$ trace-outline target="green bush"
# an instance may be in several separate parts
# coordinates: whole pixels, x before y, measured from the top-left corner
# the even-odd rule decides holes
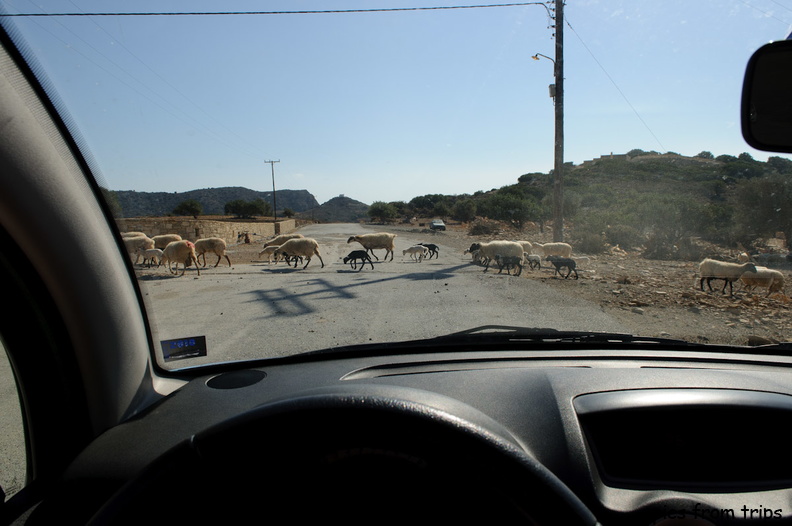
[[[478,220],[471,224],[469,229],[468,234],[472,236],[483,236],[496,234],[500,229],[498,223],[489,221]]]

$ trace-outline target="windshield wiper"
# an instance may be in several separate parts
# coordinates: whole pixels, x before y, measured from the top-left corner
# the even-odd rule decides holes
[[[564,331],[548,328],[532,328],[498,325],[485,325],[426,340],[430,342],[454,342],[493,341],[558,343],[593,343],[602,344],[607,343],[628,344],[656,344],[697,347],[703,344],[668,338],[638,336],[626,333],[578,331]]]
[[[423,354],[434,352],[469,352],[499,350],[528,351],[632,350],[687,351],[696,353],[711,352],[758,355],[788,356],[792,354],[792,343],[783,343],[750,347],[746,346],[701,343],[669,338],[640,336],[625,333],[578,331],[566,331],[548,328],[533,328],[497,325],[485,325],[432,338],[394,342],[361,344],[330,348],[277,359],[282,360],[303,360],[313,357],[320,359],[329,357],[358,356],[363,354],[378,355],[384,353]]]

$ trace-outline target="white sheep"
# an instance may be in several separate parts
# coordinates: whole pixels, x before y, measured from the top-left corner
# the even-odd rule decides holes
[[[151,267],[152,261],[156,262],[158,267],[160,266],[162,259],[163,251],[159,249],[155,248],[149,249],[138,248],[137,253],[138,257],[143,256],[142,264],[146,265],[147,260],[149,264],[148,266]]]
[[[350,236],[347,242],[348,243],[355,241],[359,243],[378,260],[378,258],[373,251],[375,249],[384,249],[387,250],[383,260],[384,262],[387,258],[389,252],[392,260],[393,260],[394,246],[394,240],[397,235],[391,233],[381,232],[379,233],[373,233]]]
[[[315,239],[302,237],[300,238],[289,239],[279,246],[277,253],[278,256],[282,255],[300,257],[306,258],[307,260],[303,269],[307,267],[311,260],[312,256],[316,255],[319,259],[323,268],[324,264],[318,249],[318,243]],[[295,269],[297,265],[297,261],[295,258]]]
[[[267,256],[268,263],[272,263],[274,256],[277,262],[277,257],[276,252],[278,248],[279,250],[280,245],[271,245],[269,246],[265,246],[263,250],[259,252],[258,257]]]
[[[121,235],[122,238],[145,236],[146,236],[146,234],[142,232],[137,232],[131,231],[133,232],[122,232]]]
[[[528,254],[532,254],[534,253],[533,248],[533,243],[529,241],[516,241],[519,243],[523,246],[524,252],[524,253]]]
[[[756,268],[755,264],[748,262],[740,264],[736,263],[720,261],[707,258],[699,264],[700,284],[701,291],[704,291],[703,284],[706,279],[710,292],[712,291],[711,282],[714,279],[722,279],[725,281],[722,293],[725,293],[727,283],[730,289],[730,296],[733,295],[733,282],[741,278],[742,274],[749,271],[756,272]]]
[[[222,257],[225,257],[230,267],[231,267],[231,262],[226,252],[226,242],[222,238],[214,237],[209,238],[203,238],[195,241],[195,251],[198,259],[203,255],[203,266],[206,267],[206,253],[208,252],[217,255],[218,259],[215,265],[217,267]]]
[[[755,272],[748,271],[742,274],[740,278],[747,290],[752,290],[758,287],[764,287],[768,288],[767,296],[775,292],[783,292],[784,286],[784,276],[780,271],[761,266],[757,266]]]
[[[751,259],[749,255],[745,252],[741,252],[737,257],[737,261],[740,263],[743,263],[751,261]]]
[[[179,241],[183,238],[178,234],[163,234],[161,235],[156,235],[151,238],[155,243],[155,248],[164,249],[170,243],[174,241]]]
[[[154,240],[144,235],[125,237],[123,239],[127,252],[131,255],[136,254],[135,264],[139,263],[139,257],[138,250],[141,249],[146,250],[155,248]]]
[[[487,270],[491,261],[494,260],[496,255],[504,257],[515,257],[519,258],[519,262],[522,266],[523,262],[524,252],[523,245],[517,242],[496,240],[486,243],[473,243],[467,251],[472,253],[479,251],[479,256],[485,264],[485,271]]]
[[[167,265],[170,272],[175,274],[178,273],[178,266],[180,261],[185,265],[181,275],[184,275],[186,268],[190,263],[194,262],[199,276],[200,276],[200,271],[197,259],[195,253],[195,246],[192,242],[185,240],[170,242],[163,251],[162,259],[162,263]],[[176,263],[176,270],[174,271],[170,264]]]
[[[414,245],[402,251],[404,255],[410,254],[410,258],[418,262],[420,262],[425,256],[426,258],[430,250],[426,247],[421,245]]]
[[[291,239],[297,239],[304,238],[304,235],[299,233],[292,233],[290,234],[282,234],[265,242],[263,248],[271,246],[277,246],[281,245],[287,241]]]
[[[557,256],[566,258],[570,258],[572,255],[572,247],[568,243],[558,242],[552,242],[543,244],[537,243],[533,243],[533,253],[547,257],[548,256]]]

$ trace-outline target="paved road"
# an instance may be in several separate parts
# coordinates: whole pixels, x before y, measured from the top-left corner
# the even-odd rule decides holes
[[[156,322],[155,337],[156,341],[205,335],[208,349],[208,356],[173,362],[174,367],[219,361],[281,356],[303,351],[368,342],[381,342],[431,337],[488,324],[554,328],[565,330],[622,331],[626,329],[595,305],[536,280],[500,275],[491,269],[485,273],[458,250],[441,246],[440,258],[417,263],[402,255],[402,250],[419,240],[408,233],[398,234],[394,261],[375,261],[373,271],[369,266],[357,273],[340,259],[352,250],[361,248],[358,243],[347,244],[346,240],[352,234],[372,231],[356,223],[306,226],[300,233],[318,240],[325,267],[315,257],[305,269],[265,263],[208,268],[197,279],[192,277],[172,278],[161,273],[150,279],[140,280]],[[382,259],[384,249],[376,253]]]
[[[440,258],[417,263],[402,255],[402,250],[419,239],[406,233],[398,235],[394,261],[377,262],[357,273],[340,259],[360,245],[345,243],[349,235],[372,231],[356,223],[308,226],[300,232],[319,241],[325,266],[314,259],[305,270],[264,263],[205,269],[197,279],[189,276],[174,278],[162,269],[142,275],[140,283],[154,322],[155,340],[206,336],[208,356],[169,362],[175,367],[197,365],[210,362],[280,356],[310,350],[360,343],[427,338],[488,324],[554,328],[563,330],[628,331],[596,305],[534,279],[516,278],[475,266],[457,249],[441,246]],[[0,429],[13,430],[0,438],[0,482],[9,494],[19,489],[24,481],[24,448],[21,430],[21,417],[8,361],[0,360]]]

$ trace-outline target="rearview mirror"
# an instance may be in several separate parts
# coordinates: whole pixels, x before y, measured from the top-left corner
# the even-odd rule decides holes
[[[766,44],[756,51],[748,62],[743,87],[741,117],[743,137],[750,146],[759,150],[778,152],[792,153],[792,41],[786,40]]]

